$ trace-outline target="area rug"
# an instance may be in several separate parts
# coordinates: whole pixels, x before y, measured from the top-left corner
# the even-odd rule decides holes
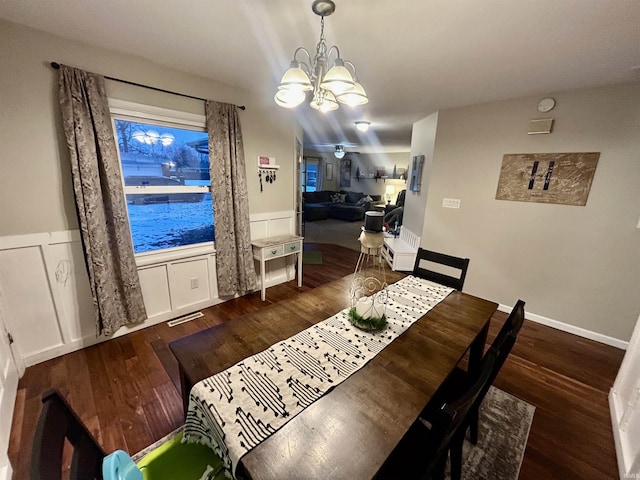
[[[463,453],[462,480],[517,480],[522,462],[535,410],[535,407],[520,399],[492,386],[481,405],[479,419],[478,442],[475,446],[467,440],[464,442]],[[447,466],[446,478],[450,478],[449,473],[449,466]]]
[[[462,480],[517,480],[524,456],[526,445],[534,414],[535,407],[522,400],[492,386],[486,396],[480,410],[478,445],[474,446],[466,440],[463,449],[463,457]],[[133,456],[134,461],[138,461],[147,453],[155,449],[181,432],[182,427],[164,437],[142,451]],[[224,480],[224,472],[215,472],[215,480]],[[447,465],[446,479],[450,479],[449,469]]]
[[[302,259],[304,264],[309,265],[318,265],[322,264],[322,253],[319,251],[304,251]]]

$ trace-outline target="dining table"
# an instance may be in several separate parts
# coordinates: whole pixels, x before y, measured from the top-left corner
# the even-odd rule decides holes
[[[498,305],[494,302],[454,290],[427,312],[358,370],[312,403],[268,437],[241,457],[235,471],[236,478],[261,479],[370,479],[374,476],[438,389],[468,352],[468,369],[477,369],[481,362],[490,320]],[[171,342],[169,346],[179,366],[183,402],[186,416],[191,388],[197,383],[226,370],[247,358],[260,352],[321,322],[351,305],[350,289],[352,274],[279,302]],[[405,278],[403,273],[387,271],[386,280],[390,284]]]

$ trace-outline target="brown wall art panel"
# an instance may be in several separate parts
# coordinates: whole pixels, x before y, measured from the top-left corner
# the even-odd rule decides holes
[[[586,205],[587,200],[599,158],[600,152],[589,152],[585,153],[555,153],[533,154],[504,154],[496,195],[496,199],[530,202],[547,203],[582,206]]]

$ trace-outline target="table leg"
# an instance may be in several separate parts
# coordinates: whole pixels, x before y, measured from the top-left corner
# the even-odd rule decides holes
[[[298,253],[298,287],[302,287],[303,280],[302,277],[303,260],[302,255],[302,251],[301,249]]]
[[[182,366],[179,366],[180,381],[181,385],[181,389],[183,404],[183,411],[186,420],[186,417],[188,409],[189,397],[190,391],[193,386],[188,380]]]
[[[261,301],[265,301],[266,297],[265,278],[265,263],[264,259],[261,259],[260,264],[261,285]]]
[[[485,345],[489,328],[489,322],[488,320],[484,327],[473,342],[470,347],[469,356],[469,373],[477,373],[481,365]]]

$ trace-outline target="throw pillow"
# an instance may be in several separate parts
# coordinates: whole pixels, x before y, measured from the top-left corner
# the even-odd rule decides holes
[[[362,192],[347,192],[346,197],[346,203],[350,203],[355,204],[364,196]]]
[[[367,202],[366,197],[362,197],[356,202],[356,206],[364,206]]]
[[[365,202],[371,202],[373,200],[371,196],[368,195],[364,197]]]
[[[339,203],[345,203],[347,194],[339,194],[339,199],[340,197]]]
[[[340,194],[336,194],[338,193],[331,195],[331,199],[332,203],[340,203]]]

